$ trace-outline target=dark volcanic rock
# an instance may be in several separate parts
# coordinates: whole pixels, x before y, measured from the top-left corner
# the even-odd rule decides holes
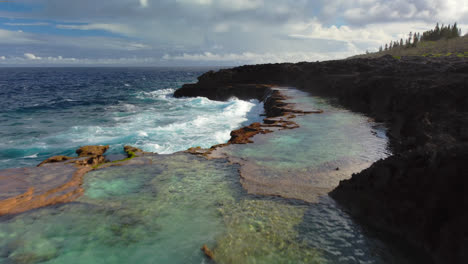
[[[468,143],[438,148],[434,145],[430,144],[410,150],[377,162],[362,172],[353,176],[350,180],[344,181],[330,194],[348,208],[353,215],[366,222],[380,229],[388,230],[403,237],[418,247],[423,248],[433,256],[437,263],[464,263],[468,258],[468,236],[466,224],[468,220],[467,203],[468,177],[468,168],[465,164],[468,160]]]
[[[355,59],[312,63],[252,65],[206,73],[200,77],[197,84],[185,85],[175,93],[175,97],[190,96],[205,96],[217,100],[224,100],[231,97],[264,99],[267,116],[276,116],[284,114],[281,106],[268,104],[268,96],[274,96],[268,85],[293,86],[316,95],[334,97],[343,105],[353,110],[365,113],[379,121],[385,121],[389,126],[390,143],[395,155],[376,163],[370,168],[341,183],[330,195],[343,205],[356,217],[377,228],[405,238],[412,244],[425,250],[436,263],[466,263],[468,251],[468,212],[467,166],[468,158],[468,59],[453,57],[441,58],[405,57],[399,60],[388,55],[377,59]]]

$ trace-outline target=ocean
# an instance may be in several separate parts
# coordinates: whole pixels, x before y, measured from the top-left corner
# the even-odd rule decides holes
[[[289,87],[278,88],[289,98],[284,102],[293,104],[300,109],[323,109],[321,114],[298,115],[294,120],[300,127],[256,136],[254,143],[245,145],[230,145],[217,151],[231,159],[210,159],[186,153],[167,155],[147,155],[133,159],[123,166],[112,166],[91,171],[82,180],[83,193],[72,202],[43,207],[18,214],[0,217],[0,263],[209,263],[201,248],[204,244],[214,251],[216,263],[363,263],[376,264],[399,263],[417,263],[418,255],[402,250],[397,241],[381,240],[381,236],[359,225],[327,195],[340,181],[390,155],[385,126],[359,113],[354,113],[339,106],[332,100],[313,96]],[[0,113],[0,169],[33,166],[53,155],[72,155],[79,146],[93,144],[110,144],[109,154],[122,154],[124,145],[132,145],[147,151],[168,154],[196,146],[207,147],[228,141],[232,130],[262,119],[263,105],[257,101],[243,101],[233,98],[225,102],[211,101],[204,97],[173,99],[173,92],[185,83],[195,82],[198,76],[211,68],[9,68],[0,70],[0,97],[3,103]],[[22,181],[20,177],[8,182],[9,169],[3,173],[4,191],[19,192],[13,183]],[[51,173],[40,179],[37,193],[41,192],[41,184],[61,178]],[[41,168],[53,170],[53,166]]]
[[[248,102],[233,98],[226,102],[211,101],[205,98],[173,98],[173,92],[185,83],[196,82],[198,76],[214,68],[200,67],[190,68],[1,68],[0,73],[0,100],[2,104],[0,111],[0,169],[19,167],[34,166],[49,157],[56,155],[74,156],[76,148],[86,145],[110,145],[107,155],[123,153],[123,145],[131,145],[147,151],[168,154],[196,146],[207,147],[228,141],[232,130],[262,119],[263,105],[255,100]]]

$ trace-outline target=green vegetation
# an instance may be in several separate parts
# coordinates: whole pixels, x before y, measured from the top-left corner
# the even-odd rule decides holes
[[[399,59],[403,56],[414,56],[437,57],[453,56],[462,57],[468,57],[468,35],[461,37],[461,32],[456,23],[454,25],[440,26],[437,24],[434,29],[429,30],[422,33],[423,34],[410,32],[406,41],[402,37],[400,40],[392,41],[390,43],[380,47],[378,52],[367,52],[364,54],[351,57],[352,58],[373,58],[385,55],[391,55],[395,58]]]
[[[135,152],[129,151],[125,152],[127,153],[128,157],[120,160],[117,160],[109,162],[101,163],[93,166],[93,169],[99,168],[102,165],[106,164],[110,164],[122,162],[130,160],[138,156],[134,153]]]

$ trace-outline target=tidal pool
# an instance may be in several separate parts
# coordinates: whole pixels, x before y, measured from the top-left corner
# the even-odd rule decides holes
[[[249,194],[242,186],[239,173],[243,166],[224,159],[207,159],[185,153],[166,155],[148,155],[131,160],[126,165],[109,167],[90,172],[85,176],[83,196],[71,203],[43,208],[12,216],[0,217],[0,263],[212,263],[200,249],[205,243],[213,252],[215,263],[414,263],[414,261],[361,228],[326,195],[319,197],[316,192],[312,203],[306,202],[298,195],[304,195],[304,190],[296,193],[293,187],[305,183],[327,191],[344,175],[334,174],[327,180],[326,174],[339,166],[341,171],[356,167],[354,162],[366,164],[386,155],[386,139],[368,118],[331,106],[325,100],[304,96],[295,102],[326,110],[324,114],[298,117],[294,120],[302,126],[298,129],[280,131],[254,138],[256,143],[227,149],[234,157],[262,174],[258,176],[261,181],[271,177],[273,188],[282,181],[295,199]],[[291,175],[299,173],[296,180],[288,179]]]
[[[251,193],[257,194],[278,195],[283,197],[299,199],[310,202],[316,202],[319,197],[326,194],[338,185],[339,181],[348,178],[354,173],[360,172],[379,159],[387,157],[390,153],[387,146],[386,128],[381,124],[376,123],[367,117],[360,114],[351,112],[333,104],[330,100],[311,96],[306,93],[293,89],[279,89],[289,98],[286,102],[295,104],[297,109],[306,110],[322,109],[323,113],[298,116],[292,120],[301,126],[297,129],[276,131],[267,135],[260,134],[253,138],[254,143],[246,145],[231,145],[217,151],[216,156],[228,156],[230,160],[242,164],[241,173],[243,186]]]

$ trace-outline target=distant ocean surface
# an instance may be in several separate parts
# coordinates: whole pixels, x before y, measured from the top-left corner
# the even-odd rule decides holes
[[[263,105],[255,100],[248,102],[233,98],[227,102],[212,101],[202,97],[177,99],[172,97],[174,91],[185,83],[196,82],[197,77],[211,68],[202,68],[0,68],[0,169],[16,167],[34,166],[52,155],[66,155],[73,156],[77,148],[84,145],[110,144],[109,154],[122,153],[123,145],[130,145],[141,148],[146,151],[168,154],[195,146],[207,147],[228,141],[232,130],[261,119],[260,115],[263,111]]]

